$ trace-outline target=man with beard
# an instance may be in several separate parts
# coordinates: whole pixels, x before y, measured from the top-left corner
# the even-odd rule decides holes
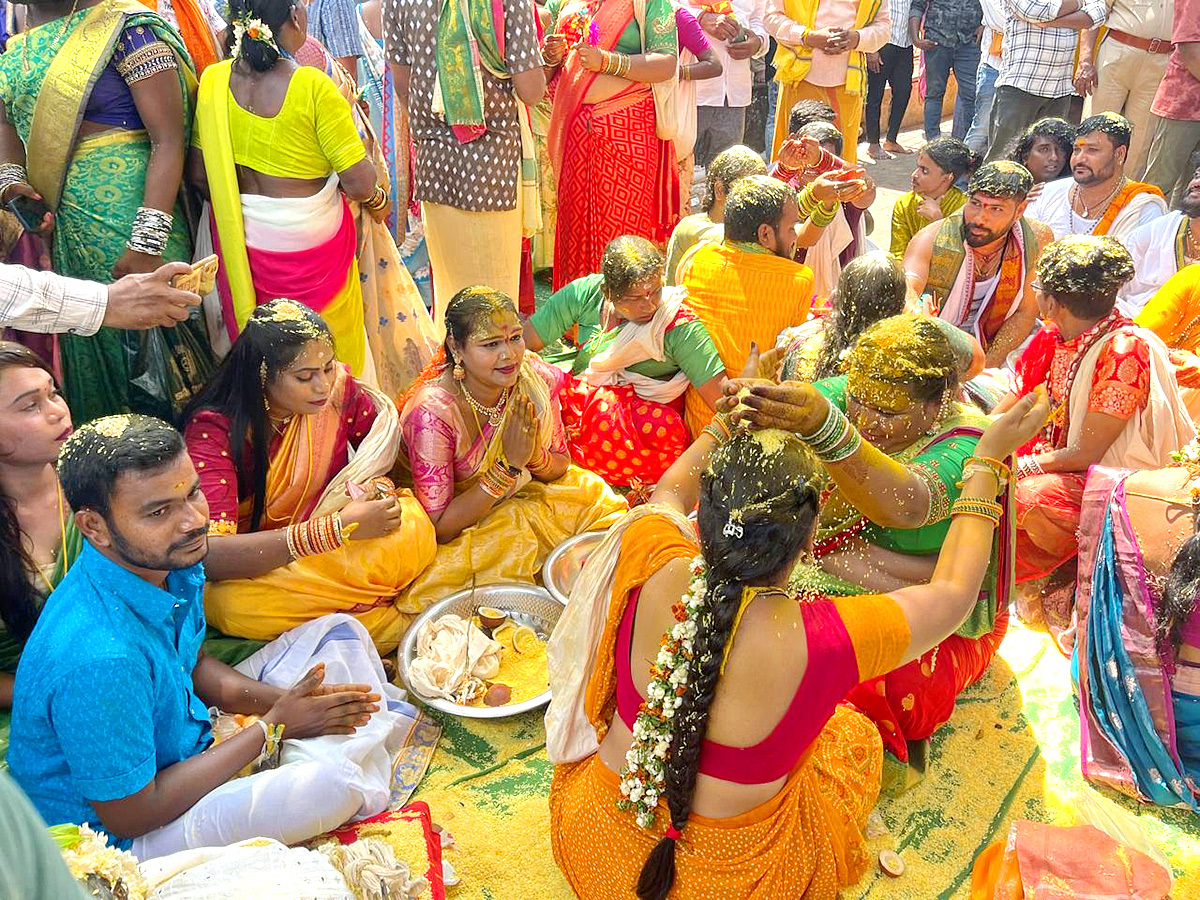
[[[1033,179],[1027,169],[1013,161],[1001,160],[983,165],[969,181],[967,204],[959,211],[922,229],[910,242],[904,258],[905,276],[912,302],[923,297],[926,311],[949,321],[981,342],[989,367],[1002,367],[1010,353],[1019,347],[1035,325],[1037,310],[1032,284],[1035,263],[1043,247],[1053,239],[1049,229],[1024,215]]]
[[[721,243],[709,242],[698,245],[679,265],[679,283],[687,288],[688,303],[706,328],[730,377],[742,371],[752,342],[770,348],[782,329],[805,322],[812,304],[814,278],[811,269],[793,260],[801,214],[800,203],[816,205],[809,187],[798,195],[786,183],[765,175],[751,175],[736,182],[730,190],[724,216],[724,238]],[[711,421],[714,412],[694,388],[687,389],[685,418],[694,437]],[[861,191],[861,184],[847,183],[847,190]],[[830,220],[836,210],[829,209]]]
[[[1134,230],[1125,244],[1134,260],[1135,277],[1122,289],[1118,302],[1123,313],[1137,317],[1157,291],[1185,267],[1200,261],[1200,151],[1193,153],[1188,164],[1193,175],[1175,210],[1157,218]]]
[[[350,616],[328,616],[286,633],[234,669],[204,653],[203,561],[208,549],[209,508],[180,433],[166,423],[146,416],[105,417],[81,427],[63,446],[57,466],[62,496],[87,544],[41,612],[17,670],[8,762],[13,775],[47,823],[88,823],[143,860],[193,847],[222,846],[261,835],[292,844],[385,808],[390,793],[391,761],[414,722],[397,690],[388,685],[366,630]],[[209,708],[252,717],[244,728],[215,741]]]
[[[1128,119],[1109,111],[1086,119],[1076,128],[1071,159],[1072,178],[1047,183],[1038,198],[1029,205],[1028,216],[1048,224],[1057,240],[1072,234],[1109,235],[1123,242],[1138,227],[1162,215],[1167,208],[1162,191],[1155,185],[1128,179],[1125,174],[1125,165],[1132,134]]]

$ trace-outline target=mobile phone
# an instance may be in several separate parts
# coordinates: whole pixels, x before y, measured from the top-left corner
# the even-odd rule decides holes
[[[16,195],[7,201],[6,205],[26,231],[33,232],[40,231],[43,219],[50,210],[48,206],[44,201],[21,195]]]

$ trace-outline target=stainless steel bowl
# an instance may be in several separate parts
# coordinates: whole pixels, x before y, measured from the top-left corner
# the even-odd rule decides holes
[[[588,558],[599,546],[606,532],[594,531],[580,534],[569,538],[553,550],[544,563],[542,571],[542,577],[546,588],[555,599],[566,605],[573,587]]]
[[[425,698],[414,690],[408,680],[408,670],[416,655],[416,636],[425,623],[448,614],[455,614],[469,619],[480,606],[491,606],[504,612],[517,624],[530,626],[544,641],[551,634],[565,606],[541,586],[519,583],[499,583],[481,586],[456,593],[434,604],[416,618],[407,631],[399,652],[399,668],[402,680],[412,697],[435,709],[461,717],[487,719],[498,719],[517,715],[546,705],[550,699],[550,690],[524,701],[497,707],[479,707],[463,705],[439,698]]]

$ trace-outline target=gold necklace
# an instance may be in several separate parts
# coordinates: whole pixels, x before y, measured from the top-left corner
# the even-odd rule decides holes
[[[1200,260],[1200,240],[1196,239],[1194,225],[1199,220],[1191,219],[1185,230],[1185,245],[1184,256],[1189,259],[1196,260]]]
[[[459,382],[463,394],[468,404],[476,414],[483,416],[493,428],[500,423],[511,388],[503,391],[496,405],[489,407],[476,400],[463,382]]]
[[[59,49],[69,27],[72,19],[78,8],[79,0],[73,0],[72,6],[68,14],[64,17],[62,26],[52,48],[55,53]],[[31,28],[26,20],[24,39],[22,49],[22,67],[24,72],[29,72],[28,55],[28,49],[29,41],[28,34]]]
[[[66,544],[66,529],[63,523],[64,518],[63,497],[61,486],[56,479],[56,495],[58,510],[58,519],[60,527],[60,545],[59,554],[52,563],[57,563],[60,559],[65,563],[67,551]],[[31,558],[48,590],[52,592],[55,587],[42,565]]]

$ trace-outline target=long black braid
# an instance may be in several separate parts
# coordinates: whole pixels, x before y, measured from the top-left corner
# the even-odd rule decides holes
[[[702,552],[707,568],[706,602],[699,614],[685,693],[673,719],[671,751],[666,761],[664,787],[672,828],[682,832],[690,813],[710,708],[717,690],[726,649],[740,606],[744,586],[764,583],[791,565],[811,532],[817,512],[816,474],[821,466],[798,438],[781,431],[753,433],[738,432],[713,454],[709,470],[701,476],[698,522]],[[665,900],[675,881],[675,839],[665,836],[654,848],[643,867],[635,892],[641,900]]]

